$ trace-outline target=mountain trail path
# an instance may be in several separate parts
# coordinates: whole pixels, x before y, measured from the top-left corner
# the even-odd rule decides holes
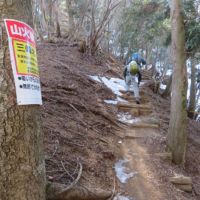
[[[145,200],[150,199],[154,200],[159,199],[166,199],[167,191],[162,185],[162,181],[159,176],[159,170],[156,168],[164,168],[168,166],[164,163],[157,167],[155,162],[158,158],[152,154],[151,149],[151,144],[156,140],[160,140],[162,143],[163,136],[159,134],[158,129],[158,121],[153,117],[153,113],[151,111],[151,105],[147,97],[144,96],[145,92],[145,88],[141,87],[140,89],[141,103],[139,105],[135,103],[135,100],[133,92],[129,97],[125,95],[125,91],[120,91],[124,94],[120,96],[122,98],[129,102],[128,103],[120,102],[118,104],[119,111],[127,113],[131,113],[135,118],[134,123],[131,123],[130,128],[123,131],[118,132],[123,139],[118,144],[121,159],[115,164],[115,168],[117,179],[120,180],[118,194],[113,200]]]

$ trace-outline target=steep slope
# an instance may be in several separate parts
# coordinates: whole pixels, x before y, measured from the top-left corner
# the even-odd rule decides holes
[[[134,97],[128,98],[123,95],[123,91],[113,93],[117,87],[124,88],[121,79],[112,80],[112,90],[107,87],[104,83],[109,82],[110,77],[120,78],[124,66],[119,62],[107,54],[101,54],[96,57],[91,57],[87,53],[83,54],[78,51],[78,46],[74,43],[70,45],[66,45],[64,40],[60,40],[57,44],[42,42],[37,42],[37,50],[42,88],[43,103],[42,110],[43,114],[45,155],[46,168],[47,172],[47,180],[56,183],[61,183],[70,185],[78,175],[79,171],[79,162],[83,167],[83,171],[77,185],[87,189],[96,188],[112,191],[115,185],[115,200],[132,199],[198,199],[194,192],[198,193],[199,185],[199,177],[195,176],[199,173],[200,162],[198,149],[199,147],[199,123],[194,123],[189,120],[189,134],[186,169],[183,169],[165,162],[156,157],[153,153],[161,153],[165,152],[165,141],[169,122],[170,104],[169,100],[164,100],[160,97],[156,95],[145,85],[141,88],[142,102],[138,112],[143,115],[135,118],[123,112],[130,111],[124,105],[129,102],[134,104]],[[180,191],[167,180],[169,176],[181,175],[192,177],[194,189],[192,193],[188,193]],[[147,114],[149,118],[156,118],[159,123],[159,129],[132,127],[128,122],[144,123]],[[128,102],[120,104],[109,104],[105,102],[110,102],[115,103],[120,97]],[[123,178],[129,177],[124,184],[117,172],[121,172]],[[196,165],[193,164],[193,154],[195,158]],[[105,81],[102,77],[106,77]]]
[[[64,40],[56,44],[46,43],[41,42],[37,44],[37,50],[42,88],[43,105],[42,109],[43,115],[45,152],[47,176],[47,180],[67,184],[72,183],[72,178],[68,175],[63,166],[64,165],[67,170],[72,176],[76,177],[78,172],[77,167],[79,161],[83,166],[83,172],[80,183],[86,187],[90,188],[94,186],[97,188],[113,188],[114,169],[111,161],[115,158],[116,151],[113,152],[109,149],[114,149],[119,137],[114,133],[124,124],[120,124],[117,118],[117,108],[115,105],[103,103],[105,99],[110,100],[115,100],[116,96],[112,91],[103,84],[93,80],[87,75],[101,75],[109,68],[101,62],[106,62],[103,56],[100,64],[97,59],[92,58],[85,54],[79,53],[78,47],[63,46]]]

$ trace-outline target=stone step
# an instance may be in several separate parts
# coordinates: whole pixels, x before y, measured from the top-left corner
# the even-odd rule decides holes
[[[143,90],[139,90],[139,95],[144,95],[145,93],[145,91]],[[120,90],[118,91],[124,94],[126,93],[126,90]],[[130,94],[133,95],[134,95],[133,90],[131,88]]]
[[[120,95],[119,97],[123,99],[131,102],[135,102],[136,98],[134,96]],[[149,98],[147,97],[140,97],[140,102],[143,103],[148,103],[149,102]]]
[[[129,125],[133,126],[131,127],[145,128],[157,128],[160,126],[151,124],[139,123],[133,123]]]

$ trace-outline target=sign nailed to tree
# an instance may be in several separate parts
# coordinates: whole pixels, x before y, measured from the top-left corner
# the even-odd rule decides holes
[[[40,84],[38,65],[34,37],[34,32],[32,28],[26,24],[22,22],[8,19],[4,19],[5,25],[7,30],[9,45],[10,55],[13,73],[15,82],[17,98],[18,105],[38,104],[42,105],[41,91]]]

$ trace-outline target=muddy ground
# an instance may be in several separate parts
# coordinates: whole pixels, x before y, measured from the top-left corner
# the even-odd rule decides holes
[[[87,188],[99,188],[112,191],[115,184],[116,184],[115,194],[133,197],[136,193],[131,192],[133,187],[137,188],[138,195],[136,199],[199,199],[200,183],[200,123],[192,120],[188,120],[188,139],[185,169],[171,164],[165,163],[154,156],[154,153],[164,152],[167,133],[169,123],[170,105],[170,99],[165,100],[154,94],[146,85],[146,92],[145,96],[149,97],[152,107],[152,116],[157,118],[160,124],[159,130],[133,128],[119,121],[117,116],[119,113],[117,105],[104,103],[104,100],[116,100],[116,95],[102,83],[93,80],[88,75],[106,76],[107,78],[116,76],[109,70],[108,65],[121,75],[123,68],[120,62],[111,60],[108,54],[100,53],[95,57],[85,54],[79,52],[78,48],[75,44],[69,45],[66,41],[61,39],[56,44],[45,42],[37,42],[37,51],[42,89],[43,106],[42,107],[44,138],[46,173],[47,180],[64,184],[69,185],[78,174],[78,166],[80,161],[83,167],[83,172],[78,184]],[[140,155],[140,149],[145,148],[144,152],[141,158],[135,159],[133,165],[137,165],[139,169],[145,167],[141,184],[136,180],[141,176],[131,178],[127,181],[129,185],[123,185],[118,178],[113,179],[116,175],[114,167],[117,162],[125,156],[129,157],[125,146],[129,148],[138,146],[136,150],[138,155]],[[167,177],[176,175],[179,174],[192,177],[193,181],[193,191],[190,193],[182,192],[168,182]],[[135,141],[122,138],[126,130],[133,130],[139,134],[145,133],[146,137]],[[149,186],[142,185],[142,182],[148,182]],[[138,186],[132,185],[129,187],[131,183],[138,184]],[[122,141],[123,146],[117,142]],[[145,162],[140,162],[142,158]]]

